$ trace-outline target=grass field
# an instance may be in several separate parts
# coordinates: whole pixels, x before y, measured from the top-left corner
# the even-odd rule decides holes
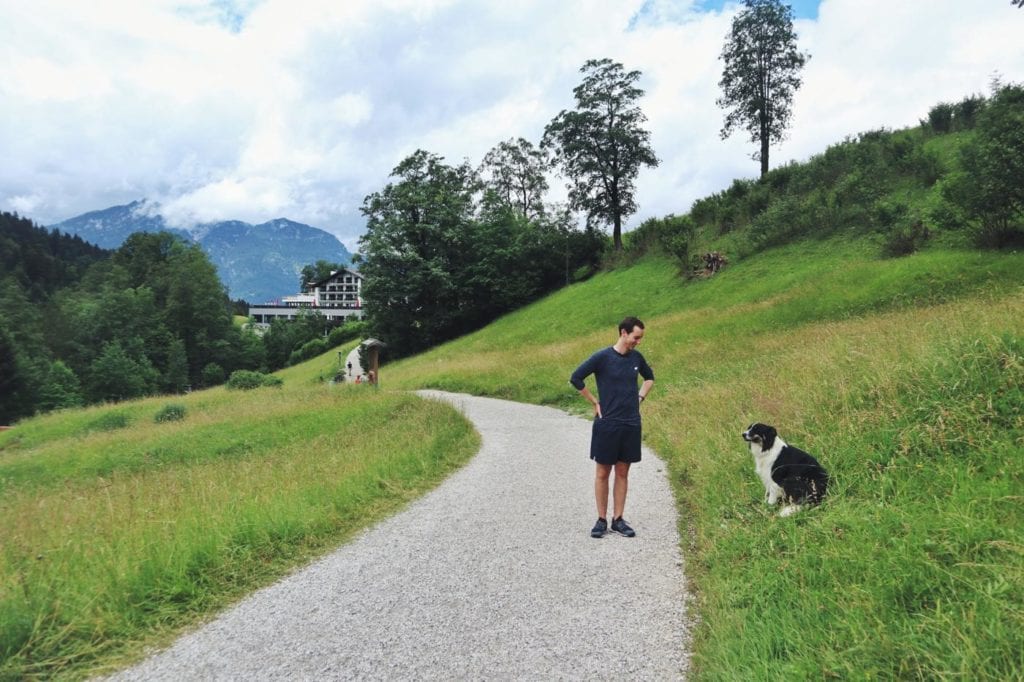
[[[1024,255],[935,250],[896,260],[880,260],[864,242],[832,240],[791,245],[739,263],[713,279],[683,286],[669,262],[649,259],[565,290],[471,335],[420,356],[386,366],[382,374],[390,386],[427,386],[557,405],[582,412],[586,406],[566,381],[571,370],[594,349],[614,342],[617,319],[635,313],[648,323],[642,350],[658,376],[654,394],[645,404],[645,438],[667,462],[679,504],[689,577],[698,594],[694,669],[697,679],[1022,679],[1024,665]],[[822,507],[782,520],[769,510],[739,432],[753,420],[776,424],[786,439],[819,455],[834,477],[831,495]]]
[[[666,460],[678,503],[688,578],[697,595],[693,674],[696,679],[1022,679],[1024,653],[1024,255],[937,249],[887,261],[865,240],[806,241],[741,260],[710,280],[683,282],[671,262],[653,256],[561,291],[466,337],[381,369],[382,390],[330,385],[338,350],[279,373],[285,386],[240,393],[221,389],[56,414],[26,421],[0,436],[0,514],[15,521],[0,528],[0,678],[71,676],[111,669],[338,542],[437,482],[474,452],[478,441],[467,423],[450,409],[409,396],[404,390],[431,387],[554,405],[583,413],[586,406],[566,381],[573,368],[593,350],[613,342],[618,319],[636,313],[648,324],[642,350],[658,376],[655,391],[644,405],[646,441]],[[786,439],[818,454],[835,483],[823,506],[783,520],[767,508],[739,432],[752,420],[774,423]],[[183,421],[153,422],[169,402],[186,408]],[[633,510],[635,520],[659,510]]]
[[[146,646],[163,643],[189,625],[336,545],[437,483],[476,451],[479,439],[468,422],[450,408],[406,394],[379,392],[367,387],[327,385],[319,380],[334,368],[326,357],[283,372],[284,387],[231,392],[223,389],[60,413],[29,420],[0,435],[0,576],[0,679],[75,677],[116,668],[139,656]],[[153,419],[169,402],[184,408],[184,420],[157,423]]]

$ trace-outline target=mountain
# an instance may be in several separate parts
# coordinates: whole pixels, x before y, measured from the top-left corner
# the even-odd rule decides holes
[[[232,299],[243,299],[253,303],[260,303],[298,292],[301,268],[320,260],[348,265],[351,261],[351,254],[337,238],[321,229],[282,218],[256,225],[238,221],[228,221],[200,224],[188,230],[170,227],[160,213],[158,205],[147,201],[135,201],[129,204],[86,213],[50,226],[104,248],[117,249],[131,233],[167,231],[200,245],[214,264]]]

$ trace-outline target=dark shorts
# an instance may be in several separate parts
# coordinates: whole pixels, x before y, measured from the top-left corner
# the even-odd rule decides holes
[[[593,423],[590,458],[601,464],[612,465],[619,461],[634,463],[641,461],[641,425],[630,425],[607,421],[603,419],[595,419]]]

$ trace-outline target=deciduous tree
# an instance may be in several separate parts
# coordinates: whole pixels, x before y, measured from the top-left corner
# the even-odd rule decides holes
[[[310,264],[303,267],[300,276],[300,291],[306,291],[311,283],[325,279],[335,272],[344,268],[343,264],[334,263],[324,260],[319,260],[314,264]]]
[[[769,145],[783,140],[790,121],[794,94],[801,84],[800,72],[809,56],[797,50],[797,36],[793,28],[793,11],[779,0],[744,0],[744,7],[734,19],[720,58],[725,64],[720,84],[723,94],[717,101],[718,106],[728,110],[720,136],[725,139],[738,129],[748,131],[751,141],[760,143],[760,150],[751,157],[760,161],[761,177],[767,173],[769,166]]]
[[[548,169],[547,154],[522,137],[500,143],[486,154],[479,169],[486,189],[490,191],[488,198],[514,210],[525,219],[536,219],[544,215],[544,194],[549,189],[545,174]]]
[[[996,84],[997,90],[978,116],[974,138],[962,147],[960,155],[963,172],[953,176],[944,193],[979,222],[981,241],[989,246],[1021,242],[1024,224],[1024,86]]]
[[[392,181],[382,190],[366,197],[361,209],[367,220],[367,230],[360,240],[360,270],[365,278],[362,297],[372,319],[375,332],[385,339],[393,353],[399,355],[424,349],[453,336],[460,327],[459,320],[467,311],[466,292],[459,289],[457,275],[467,263],[472,262],[474,197],[479,184],[476,175],[467,163],[450,167],[440,156],[418,149],[391,172]]]
[[[598,223],[612,224],[614,247],[622,249],[621,232],[623,219],[636,212],[635,183],[641,166],[656,167],[659,162],[650,144],[650,133],[642,127],[647,120],[637,103],[645,92],[636,85],[642,74],[638,71],[625,71],[623,65],[606,58],[587,61],[580,70],[584,75],[583,82],[574,89],[576,109],[561,111],[545,129],[542,147],[552,149],[569,182],[569,202],[572,209],[586,212],[589,226]]]

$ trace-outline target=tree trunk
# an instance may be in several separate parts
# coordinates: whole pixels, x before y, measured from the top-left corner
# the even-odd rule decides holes
[[[769,166],[769,135],[767,129],[762,129],[761,135],[760,170],[760,176],[763,177],[767,174]]]
[[[622,250],[621,227],[621,217],[617,212],[614,218],[613,236],[614,248],[617,252]]]

